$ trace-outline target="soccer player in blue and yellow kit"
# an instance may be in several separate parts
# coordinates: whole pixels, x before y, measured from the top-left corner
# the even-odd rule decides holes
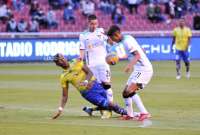
[[[188,48],[190,43],[190,41],[192,34],[190,28],[186,27],[185,24],[184,19],[181,19],[179,23],[179,24],[180,25],[173,30],[173,34],[172,47],[175,43],[176,55],[176,68],[177,74],[176,79],[180,79],[181,77],[181,71],[180,73],[181,65],[181,60],[182,58],[184,62],[186,67],[186,77],[189,78],[190,78],[190,64]]]
[[[62,96],[60,106],[58,110],[54,116],[51,118],[55,119],[60,116],[63,111],[63,109],[68,99],[68,85],[71,84],[78,90],[84,99],[97,106],[101,110],[112,110],[117,113],[123,115],[127,115],[127,114],[126,110],[113,103],[108,100],[106,94],[106,90],[102,87],[100,83],[97,82],[89,68],[82,61],[78,59],[75,59],[71,61],[66,60],[62,54],[56,54],[54,57],[54,61],[56,65],[62,67],[64,70],[60,78],[62,89]]]

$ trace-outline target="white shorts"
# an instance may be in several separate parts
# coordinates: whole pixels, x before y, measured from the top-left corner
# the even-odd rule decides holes
[[[127,82],[127,85],[131,85],[129,84],[133,83],[137,84],[135,83],[142,84],[142,88],[144,88],[150,81],[153,75],[153,71],[133,71],[129,78]]]
[[[99,83],[104,82],[110,82],[111,78],[111,74],[109,65],[98,65],[100,66],[90,67],[89,67],[95,77]]]

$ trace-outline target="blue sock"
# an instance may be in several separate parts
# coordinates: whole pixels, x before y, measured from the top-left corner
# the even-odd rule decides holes
[[[116,104],[115,104],[111,106],[111,110],[112,110],[117,113],[123,115],[127,115],[127,111],[123,108],[119,106]]]

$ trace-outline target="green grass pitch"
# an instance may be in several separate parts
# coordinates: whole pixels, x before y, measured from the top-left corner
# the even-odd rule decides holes
[[[200,62],[196,61],[192,61],[191,66],[191,79],[187,80],[185,77],[185,68],[182,66],[182,77],[179,81],[175,79],[175,65],[173,61],[161,61],[157,62],[153,62],[154,70],[154,76],[152,80],[146,88],[140,92],[141,97],[148,110],[152,113],[152,125],[143,129],[139,127],[142,123],[135,121],[124,121],[117,119],[118,115],[114,114],[112,119],[101,120],[99,113],[96,113],[94,117],[89,117],[81,110],[84,105],[91,106],[89,103],[82,99],[79,93],[74,88],[70,87],[69,95],[69,99],[63,115],[56,120],[51,120],[50,118],[57,109],[59,104],[61,94],[61,90],[59,82],[59,75],[63,71],[52,63],[42,64],[37,63],[33,64],[0,64],[0,135],[200,135]],[[123,68],[127,62],[120,62],[115,66],[111,66],[112,74],[112,81],[115,101],[124,106],[121,93],[128,77],[128,75],[123,72]]]

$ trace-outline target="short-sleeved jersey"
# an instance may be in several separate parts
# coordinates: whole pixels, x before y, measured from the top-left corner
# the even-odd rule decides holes
[[[81,50],[85,50],[85,56],[86,64],[90,67],[95,67],[95,66],[107,64],[105,60],[105,58],[107,54],[107,47],[106,49],[107,43],[106,45],[107,36],[105,36],[103,28],[98,28],[93,32],[91,32],[87,30],[80,34],[79,38],[80,42],[80,48]]]
[[[146,71],[152,71],[153,69],[152,70],[152,65],[146,55],[143,50],[139,45],[137,41],[132,36],[128,35],[124,35],[123,38],[124,39],[120,42],[115,44],[110,48],[110,52],[112,53],[116,53],[117,54],[119,58],[128,58],[128,60],[130,60],[134,57],[132,53],[136,51],[138,51],[138,54],[139,52],[141,58],[140,58],[134,66],[134,70],[141,71],[141,70]]]
[[[173,35],[175,38],[175,46],[177,50],[186,50],[188,47],[188,38],[192,36],[192,34],[190,28],[186,27],[185,27],[182,29],[179,27],[175,28],[173,31]]]
[[[86,87],[82,86],[80,86],[80,82],[84,81],[86,78],[86,74],[83,70],[83,68],[82,70],[84,63],[83,65],[83,61],[77,60],[76,61],[75,59],[70,62],[69,61],[70,67],[66,70],[64,70],[60,77],[61,84],[63,88],[68,87],[66,86],[70,83],[79,91],[86,90]],[[95,79],[93,76],[90,81],[95,80]]]

